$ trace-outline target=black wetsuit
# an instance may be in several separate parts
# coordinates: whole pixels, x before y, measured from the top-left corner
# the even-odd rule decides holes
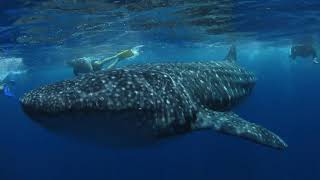
[[[314,46],[308,45],[296,45],[291,47],[291,54],[290,56],[293,60],[297,58],[295,57],[304,57],[302,58],[310,57],[310,55],[313,59],[317,58],[317,54],[314,48],[312,47]]]

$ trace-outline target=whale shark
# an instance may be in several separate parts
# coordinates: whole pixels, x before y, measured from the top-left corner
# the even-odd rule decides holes
[[[254,74],[236,64],[237,56],[236,47],[232,46],[223,61],[210,61],[170,63],[137,64],[111,70],[102,70],[97,72],[85,74],[70,80],[66,80],[43,86],[26,93],[19,99],[23,110],[31,119],[48,129],[57,133],[91,141],[96,140],[105,142],[112,145],[119,144],[142,145],[170,137],[181,135],[195,131],[208,130],[243,138],[252,142],[277,149],[284,149],[288,146],[279,136],[264,127],[248,121],[232,112],[232,108],[236,106],[253,91],[256,81]]]

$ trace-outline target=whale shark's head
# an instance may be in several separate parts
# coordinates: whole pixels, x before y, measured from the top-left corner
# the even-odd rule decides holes
[[[116,111],[138,109],[138,110],[145,109],[150,109],[154,99],[154,97],[142,74],[129,72],[129,70],[117,69],[119,70],[107,71],[103,71],[83,75],[71,80],[62,81],[57,83],[40,87],[25,94],[20,100],[25,113],[32,114],[55,115],[57,114],[79,112],[112,111]]]
[[[87,134],[83,136],[114,131],[122,129],[128,133],[127,129],[132,126],[142,126],[146,129],[153,129],[148,127],[146,118],[149,118],[152,113],[156,98],[141,73],[130,72],[130,70],[118,69],[119,70],[102,71],[83,75],[71,80],[68,80],[49,85],[44,86],[26,93],[20,100],[24,112],[37,122],[45,127],[58,131],[62,131],[74,134]],[[124,133],[119,131],[118,135]],[[123,127],[114,127],[116,126],[125,126]],[[108,126],[108,130],[104,129]]]

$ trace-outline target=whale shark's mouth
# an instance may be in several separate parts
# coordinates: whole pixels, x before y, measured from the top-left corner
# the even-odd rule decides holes
[[[85,142],[116,147],[132,147],[139,146],[156,142],[157,137],[150,122],[153,117],[151,112],[145,111],[131,110],[109,111],[94,111],[90,110],[86,111],[67,111],[56,113],[49,113],[36,111],[30,107],[22,105],[24,112],[35,122],[49,131],[61,136],[68,137]]]

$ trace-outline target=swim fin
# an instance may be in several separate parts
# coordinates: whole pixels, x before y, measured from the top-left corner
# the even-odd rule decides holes
[[[8,85],[4,85],[4,95],[10,97],[15,97],[15,96],[11,91]]]
[[[117,54],[116,57],[120,59],[126,59],[131,57],[135,55],[134,54],[130,48],[129,50],[125,50]]]

